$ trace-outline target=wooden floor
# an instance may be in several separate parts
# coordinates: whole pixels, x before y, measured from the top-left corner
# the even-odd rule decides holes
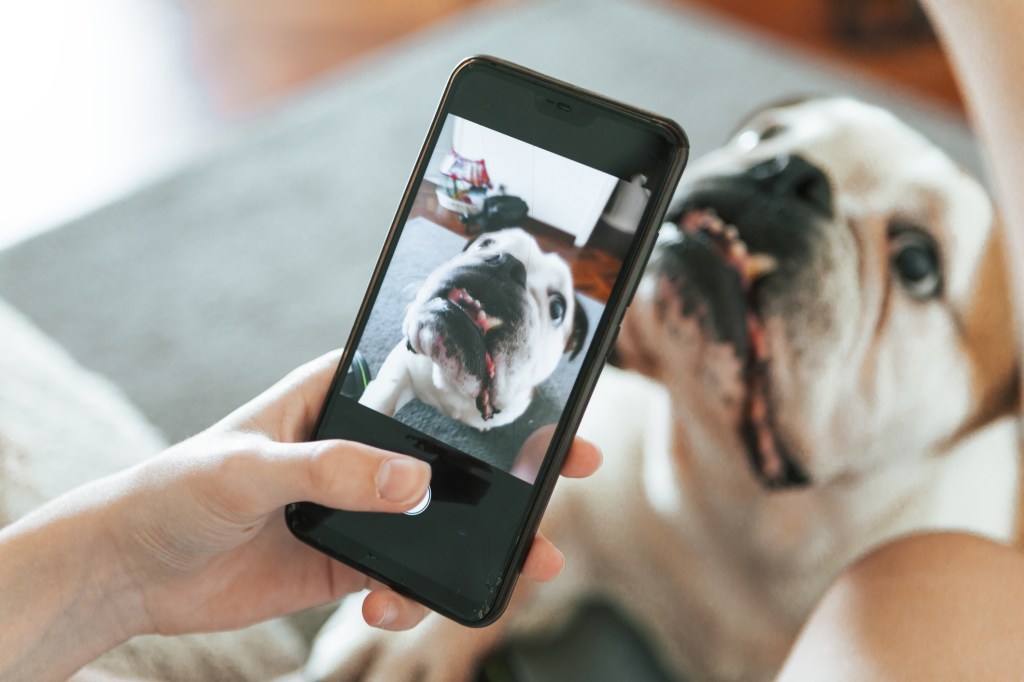
[[[190,31],[193,56],[201,80],[213,109],[222,116],[244,115],[282,97],[295,88],[348,62],[401,37],[478,5],[499,4],[500,0],[362,0],[176,0],[182,4]]]
[[[906,0],[674,0],[677,4],[697,7],[746,27],[763,33],[842,68],[888,86],[912,94],[963,115],[964,109],[958,87],[946,58],[915,2]],[[868,30],[856,31],[865,24]]]
[[[215,110],[226,116],[242,114],[339,65],[431,23],[450,18],[474,6],[499,4],[510,0],[463,0],[343,2],[336,0],[291,0],[279,3],[244,0],[178,0],[184,3],[200,76]],[[941,50],[932,37],[917,35],[912,28],[901,31],[882,27],[890,15],[899,19],[913,4],[908,0],[668,0],[681,6],[695,7],[773,37],[847,70],[917,95],[955,111],[963,111],[958,90]],[[864,17],[877,25],[870,39],[844,35],[842,17],[860,6]]]

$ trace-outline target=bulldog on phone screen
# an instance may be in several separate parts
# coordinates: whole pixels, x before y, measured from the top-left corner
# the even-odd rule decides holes
[[[606,463],[593,479],[559,484],[541,529],[571,557],[568,573],[531,600],[524,592],[504,619],[484,630],[468,630],[434,617],[409,634],[385,635],[358,624],[358,605],[344,608],[320,635],[306,669],[320,680],[467,680],[509,627],[527,630],[554,624],[578,596],[597,593],[619,605],[683,680],[773,680],[815,603],[841,572],[870,550],[899,535],[931,529],[965,530],[1008,543],[1019,532],[1020,473],[1012,415],[1019,410],[1019,366],[999,217],[983,186],[930,141],[883,109],[847,98],[825,98],[771,106],[750,117],[726,144],[691,164],[621,329],[616,351],[619,370],[605,369],[579,432],[602,446]]]
[[[482,430],[511,423],[529,407],[536,386],[552,374],[565,352],[576,358],[587,335],[587,318],[575,297],[571,269],[560,256],[541,251],[535,239],[522,229],[511,228],[484,235],[468,243],[462,252],[433,271],[419,289],[403,321],[404,339],[387,357],[376,378],[368,384],[359,402],[391,417],[413,397],[468,425]]]

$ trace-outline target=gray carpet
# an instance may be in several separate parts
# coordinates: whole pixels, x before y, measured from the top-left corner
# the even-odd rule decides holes
[[[298,364],[343,342],[439,95],[452,67],[465,55],[484,52],[511,59],[561,78],[676,118],[688,131],[697,155],[721,143],[740,117],[763,103],[798,92],[845,92],[887,104],[916,124],[973,169],[980,164],[971,138],[959,125],[906,100],[888,96],[750,36],[729,31],[704,16],[652,1],[596,0],[552,0],[490,8],[418,36],[321,84],[299,101],[252,125],[213,153],[160,182],[77,221],[0,254],[0,292],[88,366],[112,378],[171,439],[182,438],[211,423]]]
[[[395,415],[398,420],[508,472],[526,439],[538,428],[558,420],[592,337],[594,327],[604,308],[595,300],[580,295],[580,300],[592,321],[582,354],[572,361],[566,356],[549,378],[538,387],[531,405],[523,415],[512,423],[483,432],[443,415],[433,408],[417,400],[410,402]],[[404,339],[401,328],[407,306],[415,294],[415,289],[433,270],[463,249],[466,240],[420,216],[408,221],[395,251],[389,272],[381,286],[376,305],[372,311],[358,348],[375,377],[389,352]]]

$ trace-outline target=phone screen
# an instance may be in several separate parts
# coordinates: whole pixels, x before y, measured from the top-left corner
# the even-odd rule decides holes
[[[557,115],[558,102],[533,92],[528,99],[538,120],[552,106],[552,120],[538,137],[537,126],[509,111],[494,112],[493,100],[476,88],[473,100],[461,107],[458,96],[440,116],[416,174],[385,258],[386,266],[349,343],[350,352],[324,409],[315,437],[349,439],[416,456],[432,464],[432,481],[428,496],[407,514],[342,512],[304,503],[300,524],[342,559],[434,603],[443,604],[462,621],[483,619],[508,573],[511,556],[534,498],[534,482],[548,470],[567,407],[581,388],[580,374],[605,360],[594,356],[594,334],[608,333],[608,301],[623,294],[620,273],[643,239],[637,232],[651,206],[650,173],[665,175],[666,152],[643,148],[633,161],[594,155],[588,164],[574,146],[550,143],[550,130],[580,125]]]

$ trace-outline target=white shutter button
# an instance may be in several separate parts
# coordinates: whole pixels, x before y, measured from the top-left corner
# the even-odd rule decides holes
[[[431,488],[428,486],[425,494],[421,500],[412,508],[403,512],[406,515],[413,516],[421,514],[428,506],[431,500]]]

